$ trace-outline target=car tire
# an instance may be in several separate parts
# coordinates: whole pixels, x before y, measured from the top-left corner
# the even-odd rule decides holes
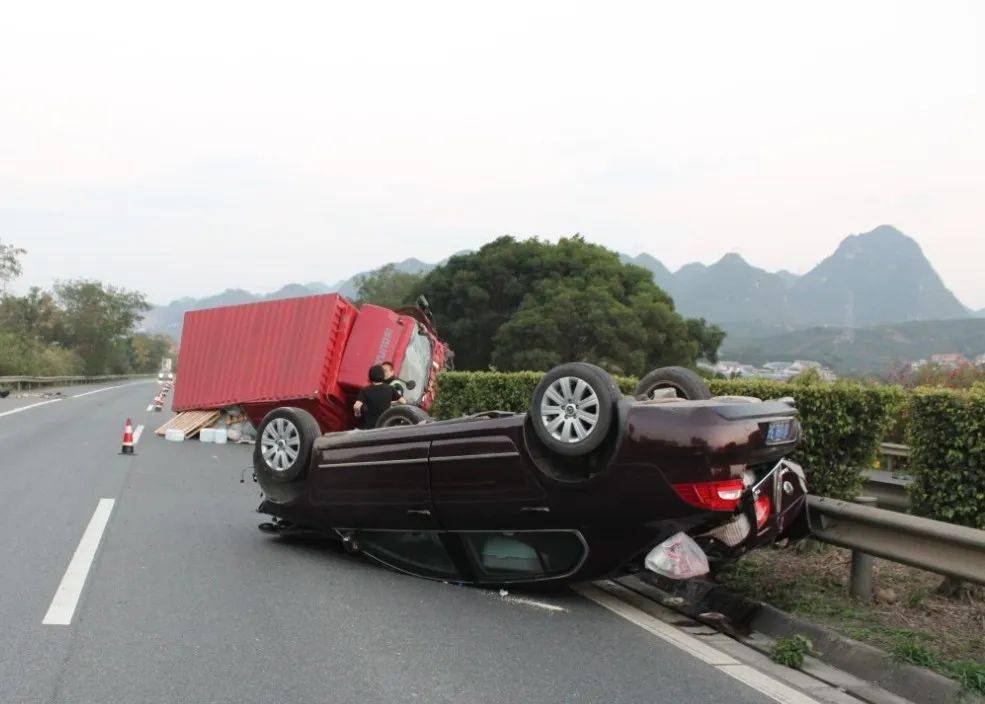
[[[289,483],[301,478],[307,471],[310,461],[314,441],[320,434],[318,423],[311,414],[304,410],[292,407],[281,407],[270,412],[265,416],[258,429],[253,455],[254,471],[261,482]]]
[[[621,394],[611,375],[597,366],[585,363],[566,363],[553,368],[545,374],[534,391],[529,416],[535,433],[544,446],[557,454],[569,457],[585,455],[598,448],[608,436],[615,413],[615,406]]]
[[[678,398],[693,400],[704,400],[712,398],[711,390],[699,375],[687,368],[676,366],[670,366],[654,369],[639,380],[633,395],[639,400],[650,400],[657,389],[669,388],[674,390]]]
[[[431,418],[427,412],[416,406],[402,404],[392,406],[381,414],[376,423],[376,428],[392,427],[396,426],[413,425],[430,422]]]

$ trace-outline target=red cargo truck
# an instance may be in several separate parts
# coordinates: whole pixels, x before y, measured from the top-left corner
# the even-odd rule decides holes
[[[268,411],[285,406],[299,408],[311,414],[324,432],[355,428],[352,405],[359,389],[367,384],[369,366],[392,360],[396,374],[403,382],[403,393],[407,403],[428,410],[435,396],[435,379],[450,357],[449,347],[438,338],[423,299],[415,306],[394,311],[370,304],[358,308],[338,293],[192,311],[185,313],[173,404],[175,412],[240,406],[257,428]]]

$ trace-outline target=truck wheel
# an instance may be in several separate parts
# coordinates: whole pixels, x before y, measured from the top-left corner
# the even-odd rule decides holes
[[[306,411],[291,407],[282,407],[269,412],[264,418],[259,427],[253,455],[254,471],[261,482],[265,480],[282,483],[288,483],[302,476],[307,469],[311,458],[311,452],[314,440],[320,435],[320,429],[315,419]]]
[[[430,422],[431,418],[427,412],[416,406],[401,404],[392,406],[381,414],[375,427],[379,428],[407,425],[415,425]]]
[[[597,366],[584,363],[568,363],[553,368],[541,379],[534,392],[530,410],[530,417],[535,434],[547,448],[558,454],[571,457],[587,454],[599,447],[608,434],[613,421],[615,405],[619,397],[618,388],[609,374]]]
[[[638,400],[651,400],[660,389],[672,389],[677,397],[690,400],[706,400],[712,397],[710,389],[701,377],[687,368],[676,366],[670,366],[654,369],[639,380],[634,395]]]

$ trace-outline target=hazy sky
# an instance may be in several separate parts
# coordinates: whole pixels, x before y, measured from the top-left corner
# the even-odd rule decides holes
[[[985,70],[982,2],[888,2],[556,3],[265,3],[128,3],[9,3],[0,24],[0,239],[29,249],[17,290],[67,277],[92,277],[145,291],[155,303],[237,287],[266,292],[292,281],[334,281],[387,261],[413,256],[433,261],[505,233],[553,237],[577,232],[619,251],[651,253],[673,269],[691,260],[710,262],[733,250],[763,268],[806,271],[848,235],[890,222],[917,239],[945,281],[968,306],[985,307]]]

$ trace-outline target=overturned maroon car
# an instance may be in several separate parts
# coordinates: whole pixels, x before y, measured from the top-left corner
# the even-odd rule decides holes
[[[377,428],[320,434],[317,423],[301,408],[273,409],[263,420],[254,454],[254,473],[264,495],[259,510],[275,520],[260,527],[273,534],[313,529],[339,538],[345,546],[393,568],[424,577],[479,585],[593,579],[630,569],[648,569],[678,579],[713,571],[749,550],[783,537],[798,538],[806,533],[806,487],[803,470],[787,459],[802,433],[793,401],[712,396],[701,379],[686,369],[668,366],[643,377],[633,398],[622,394],[612,376],[592,364],[568,363],[554,368],[539,381],[527,413],[492,411],[435,422],[420,407],[394,406],[381,416]],[[282,448],[294,450],[294,460],[285,466]]]

